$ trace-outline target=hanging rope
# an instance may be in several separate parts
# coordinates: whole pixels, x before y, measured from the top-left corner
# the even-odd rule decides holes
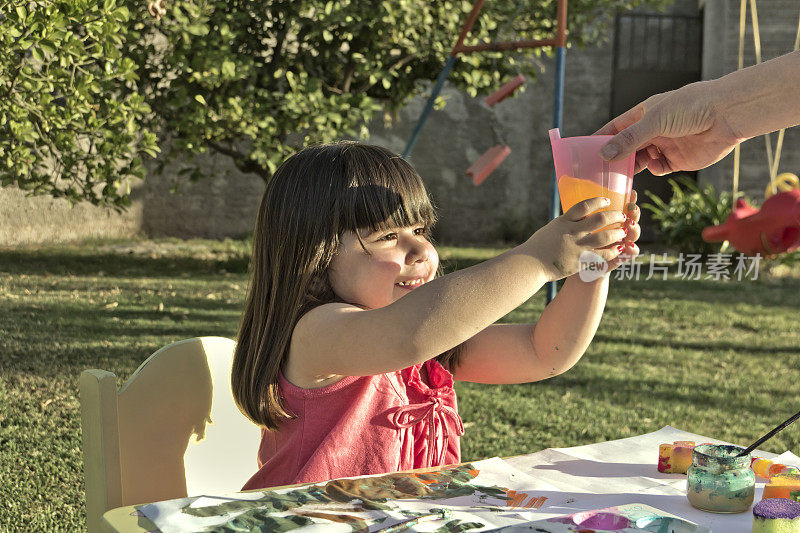
[[[738,70],[743,69],[744,45],[745,24],[746,14],[746,0],[741,0],[740,5],[739,37]],[[734,150],[734,163],[732,201],[732,210],[735,210],[736,199],[738,191],[738,187],[740,164],[740,155],[741,151],[740,144],[736,143]]]
[[[751,11],[751,22],[753,30],[754,50],[757,65],[762,62],[761,49],[761,43],[756,0],[749,0]],[[771,135],[768,133],[764,135],[765,146],[767,157],[770,180],[772,180],[773,157],[771,139]]]
[[[776,183],[779,181],[778,171],[782,147],[785,134],[785,127],[779,131],[774,161],[770,171],[770,183],[769,187],[770,195],[778,192],[778,187]],[[797,51],[800,47],[800,16],[798,16],[798,26],[794,43],[793,44],[793,51]],[[797,177],[795,176],[794,182],[797,183]],[[791,173],[789,176],[793,176]]]
[[[765,193],[765,198],[778,192],[778,172],[783,142],[785,134],[785,127],[779,131],[777,143],[773,155],[770,132],[764,135],[769,175],[769,184]],[[756,58],[756,64],[760,64],[762,60],[761,51],[761,43],[756,0],[749,0],[754,43],[754,50]],[[739,44],[738,69],[743,69],[745,28],[746,24],[747,0],[741,0],[740,7]],[[732,208],[735,208],[736,197],[738,190],[738,186],[740,166],[740,145],[737,144],[734,151],[734,168],[733,181]],[[793,51],[800,49],[800,16],[799,14],[796,36],[793,45]],[[784,187],[786,182],[782,180]]]

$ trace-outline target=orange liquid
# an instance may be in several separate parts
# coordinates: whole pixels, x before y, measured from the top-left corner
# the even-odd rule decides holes
[[[558,181],[558,188],[563,212],[565,212],[577,203],[591,198],[600,197],[604,197],[609,198],[611,204],[607,207],[596,211],[619,211],[624,212],[627,201],[627,195],[622,193],[612,191],[607,188],[590,181],[569,176],[563,174]],[[617,227],[622,227],[619,223],[602,228],[600,231]]]

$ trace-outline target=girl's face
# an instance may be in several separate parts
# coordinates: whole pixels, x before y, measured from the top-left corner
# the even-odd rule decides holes
[[[334,293],[344,301],[373,309],[388,305],[418,287],[434,278],[439,262],[438,254],[425,235],[425,226],[417,225],[374,232],[368,229],[359,232],[369,255],[362,248],[355,234],[349,231],[342,236],[340,247],[328,270],[329,279]]]

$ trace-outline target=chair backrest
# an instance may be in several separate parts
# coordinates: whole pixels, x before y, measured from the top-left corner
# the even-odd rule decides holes
[[[117,393],[115,374],[101,370],[86,370],[80,376],[80,395],[86,492],[87,520],[89,531],[99,530],[103,512],[116,507],[202,494],[216,494],[238,491],[257,469],[257,455],[261,430],[240,412],[232,397],[230,378],[234,341],[219,337],[202,337],[177,342],[160,349],[146,360]]]

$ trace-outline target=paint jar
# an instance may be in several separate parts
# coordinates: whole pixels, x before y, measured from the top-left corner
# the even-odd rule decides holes
[[[720,513],[735,513],[747,511],[754,501],[755,475],[750,467],[751,459],[750,454],[740,457],[735,456],[744,449],[738,446],[703,444],[695,447],[692,456],[692,463],[687,472],[687,494],[689,502],[695,507],[702,510]]]

